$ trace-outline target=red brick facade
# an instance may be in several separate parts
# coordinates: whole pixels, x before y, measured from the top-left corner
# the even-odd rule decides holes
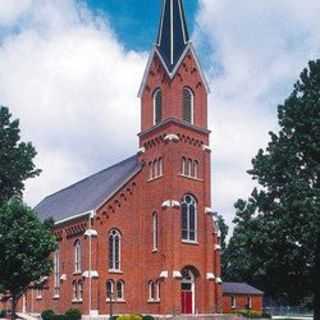
[[[230,313],[235,312],[241,310],[245,310],[249,308],[250,310],[258,312],[262,312],[263,310],[263,295],[242,295],[238,294],[236,295],[224,294],[223,297],[223,312],[226,313]]]
[[[52,309],[61,313],[72,307],[80,309],[85,314],[110,314],[110,303],[107,299],[106,282],[111,279],[116,287],[119,280],[123,285],[123,298],[113,303],[113,313],[137,313],[159,315],[171,315],[185,313],[210,314],[222,312],[222,294],[220,274],[220,249],[217,229],[211,207],[211,152],[209,148],[207,89],[191,46],[187,51],[172,79],[156,53],[147,70],[141,94],[141,131],[139,135],[139,160],[143,168],[128,180],[122,187],[88,216],[58,224],[55,231],[59,240],[59,291],[55,290],[54,274],[43,281],[43,288],[41,297],[34,289],[29,291],[25,298],[25,308],[27,312],[38,313],[45,309]],[[182,240],[182,201],[186,195],[191,195],[196,202],[196,240],[187,242]],[[116,230],[120,236],[120,265],[117,271],[111,271],[109,266],[110,254],[109,239],[111,230]],[[193,92],[193,123],[183,122],[183,90],[186,86]],[[154,125],[154,93],[159,87],[162,94],[162,118],[160,124]],[[183,174],[182,164],[183,158],[197,162],[197,173],[193,177]],[[81,246],[81,270],[75,273],[75,244],[79,239]],[[156,299],[150,300],[150,280],[160,287],[160,293]],[[158,221],[158,246],[154,249],[153,217],[156,213]],[[75,280],[81,289],[81,299],[74,300],[73,288]],[[160,162],[161,166],[157,174],[151,174],[152,167]],[[186,274],[191,274],[190,280]]]

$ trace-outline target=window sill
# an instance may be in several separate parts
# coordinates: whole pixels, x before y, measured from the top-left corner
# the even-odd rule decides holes
[[[56,300],[60,299],[60,295],[55,295],[54,294],[53,299]]]
[[[158,249],[153,249],[152,252],[154,254],[158,253]]]
[[[44,298],[42,296],[38,296],[37,295],[36,300],[42,300]]]
[[[203,182],[204,180],[200,178],[190,176],[186,175],[180,173],[179,176],[184,178],[189,179],[194,181]]]
[[[127,303],[126,300],[122,299],[117,299],[119,300],[113,300],[112,299],[112,303],[119,304],[123,304]],[[110,303],[111,302],[110,299],[107,298],[106,301],[108,303]]]
[[[162,175],[160,176],[159,176],[152,178],[150,178],[146,181],[148,182],[152,182],[160,179],[164,176]]]
[[[74,304],[82,304],[83,303],[83,299],[73,299],[72,302]]]
[[[198,241],[186,240],[182,240],[182,243],[185,244],[197,246],[199,245],[199,242]]]
[[[148,304],[159,304],[160,302],[160,300],[148,300]]]
[[[112,274],[123,274],[124,272],[120,270],[109,269],[108,272]]]
[[[82,274],[82,272],[80,271],[75,271],[77,272],[73,272],[73,276],[77,276]]]

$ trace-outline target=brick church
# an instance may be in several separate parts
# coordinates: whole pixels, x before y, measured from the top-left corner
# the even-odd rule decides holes
[[[21,307],[25,312],[38,313],[45,309],[53,309],[58,313],[70,308],[78,308],[86,315],[108,315],[112,306],[113,314],[136,313],[164,316],[183,314],[213,314],[222,312],[222,282],[220,276],[220,257],[219,232],[211,199],[211,152],[209,146],[208,111],[207,100],[209,89],[198,59],[189,37],[182,0],[163,0],[163,5],[158,36],[149,58],[139,92],[141,103],[141,130],[139,134],[139,148],[136,154],[127,159],[47,197],[35,208],[41,219],[53,217],[55,221],[55,231],[60,247],[54,254],[54,272],[50,277],[44,278],[22,298]]]

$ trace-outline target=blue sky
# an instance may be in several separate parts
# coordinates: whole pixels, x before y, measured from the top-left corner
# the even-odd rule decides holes
[[[141,50],[148,50],[154,42],[156,37],[160,14],[162,0],[86,0],[88,6],[94,10],[99,10],[106,14],[110,20],[111,24],[121,41],[128,49]],[[184,4],[190,32],[194,30],[195,18],[198,7],[198,0],[185,0]]]
[[[148,52],[155,40],[160,17],[160,0],[0,0],[0,105],[9,106],[12,113],[20,119],[23,139],[33,142],[38,152],[36,163],[43,171],[40,177],[26,182],[25,201],[33,206],[44,197],[112,164],[135,154],[138,148],[137,134],[140,129],[140,103],[137,94],[148,58]],[[259,148],[266,146],[269,139],[268,132],[277,129],[277,107],[289,94],[302,69],[307,65],[308,60],[320,57],[320,37],[319,0],[308,0],[307,5],[299,0],[237,1],[229,0],[184,0],[189,28],[195,48],[198,53],[212,92],[208,99],[212,155],[212,208],[225,216],[229,224],[235,214],[233,204],[239,197],[246,198],[251,191],[254,184],[246,173],[252,159]]]

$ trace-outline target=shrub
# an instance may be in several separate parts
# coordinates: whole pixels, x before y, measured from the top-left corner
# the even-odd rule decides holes
[[[81,320],[82,315],[80,311],[81,310],[75,309],[70,309],[65,312],[65,314],[66,320]]]
[[[260,312],[252,310],[240,310],[235,313],[237,314],[243,316],[247,318],[262,318],[262,312]]]
[[[65,315],[61,314],[57,315],[54,315],[54,316],[52,320],[67,320],[67,317]]]
[[[145,315],[144,317],[143,315],[143,320],[155,320],[153,316],[149,315]]]
[[[55,312],[54,311],[49,309],[50,310],[44,310],[41,314],[41,316],[42,320],[53,320],[54,316],[55,316]]]
[[[7,314],[6,310],[0,310],[0,318],[6,318]]]
[[[117,320],[143,320],[142,316],[134,314],[129,314],[127,315],[122,315],[117,318]]]
[[[119,316],[113,316],[108,319],[110,320],[118,320]]]

